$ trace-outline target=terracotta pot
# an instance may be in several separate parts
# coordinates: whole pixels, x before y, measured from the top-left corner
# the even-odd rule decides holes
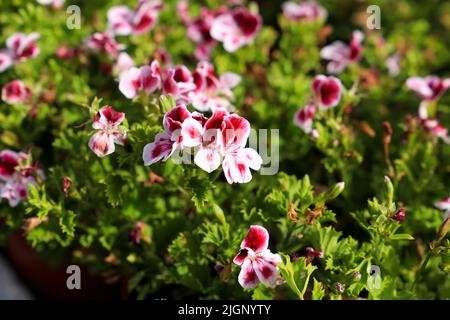
[[[128,295],[127,288],[127,280],[120,280],[112,285],[107,285],[102,277],[93,275],[84,267],[80,265],[81,273],[81,290],[75,289],[69,290],[66,285],[67,278],[71,275],[66,273],[67,267],[72,263],[68,262],[61,266],[55,267],[51,267],[28,243],[21,233],[17,232],[11,236],[7,243],[6,250],[7,255],[11,263],[21,278],[31,289],[37,298],[56,299],[127,299]]]

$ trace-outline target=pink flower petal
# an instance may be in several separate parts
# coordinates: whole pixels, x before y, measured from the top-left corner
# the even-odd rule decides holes
[[[251,249],[256,253],[264,251],[268,248],[269,238],[269,234],[267,230],[263,227],[256,225],[251,225],[247,235],[241,244],[241,248],[247,248]]]
[[[89,141],[89,146],[92,151],[99,157],[103,157],[112,153],[115,151],[114,137],[111,135],[102,131],[99,131],[93,135]]]
[[[250,259],[246,259],[243,263],[241,267],[241,270],[238,277],[238,281],[240,285],[244,288],[249,289],[255,288],[259,283],[259,280],[257,275],[253,267],[252,261]]]
[[[153,164],[158,161],[163,160],[167,160],[173,152],[174,150],[173,146],[173,142],[171,141],[170,136],[166,133],[159,133],[155,138],[155,142],[150,143],[145,146],[143,152],[143,157],[144,165],[148,166]]]
[[[120,76],[119,83],[119,89],[125,97],[131,99],[138,95],[140,87],[140,72],[139,68],[133,67],[127,71],[123,72]]]
[[[244,248],[240,250],[233,260],[234,263],[241,266],[244,261],[248,256],[249,250],[245,248]]]
[[[9,150],[4,150],[0,152],[0,179],[6,180],[10,179],[13,175],[15,171],[15,169],[19,164],[19,154],[13,151]]]
[[[257,258],[252,262],[253,268],[260,282],[267,286],[271,286],[274,285],[277,279],[278,275],[278,267],[277,267],[272,263],[268,261],[267,261],[263,258]]]
[[[194,147],[199,146],[202,142],[203,127],[202,126],[198,121],[192,118],[187,118],[182,124],[181,134],[183,137],[182,142],[183,140],[183,146],[188,147]]]
[[[0,73],[4,71],[13,65],[14,63],[13,59],[9,51],[5,50],[0,50]]]
[[[126,6],[120,5],[121,6],[116,6],[109,9],[107,13],[108,23],[109,28],[113,32],[118,35],[128,35],[132,33],[133,29],[131,24],[131,20],[133,15],[133,11]]]

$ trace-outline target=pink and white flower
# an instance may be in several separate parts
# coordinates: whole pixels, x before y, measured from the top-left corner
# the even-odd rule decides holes
[[[329,45],[324,47],[320,52],[320,57],[326,60],[330,60],[327,66],[327,72],[333,74],[338,74],[342,72],[348,65],[358,62],[361,58],[362,54],[362,42],[364,38],[364,34],[360,31],[354,31],[349,46],[341,41],[335,41]]]
[[[112,33],[108,32],[95,32],[85,40],[85,46],[90,50],[94,52],[99,52],[103,51],[107,53],[111,56],[115,58],[119,55],[119,52],[125,48],[125,46],[116,42]]]
[[[15,63],[24,61],[35,57],[39,54],[40,50],[37,46],[35,42],[40,38],[40,34],[36,32],[30,33],[28,36],[21,32],[18,32],[9,37],[6,41],[7,48],[11,57]]]
[[[197,59],[201,61],[209,59],[212,49],[216,46],[216,41],[211,36],[210,32],[214,19],[219,15],[227,12],[227,8],[220,8],[214,11],[212,11],[207,8],[201,8],[200,16],[196,18],[191,17],[188,12],[188,6],[186,1],[180,1],[177,6],[178,15],[187,28],[187,36],[197,47],[194,54]]]
[[[238,277],[239,284],[244,288],[256,288],[260,282],[267,286],[272,286],[276,284],[279,271],[277,264],[283,262],[279,254],[274,254],[268,249],[269,237],[268,231],[264,227],[253,225],[249,229],[248,234],[241,244],[241,248],[239,252],[233,260],[234,263],[241,266],[241,270]]]
[[[224,108],[230,111],[234,108],[233,107],[230,101],[234,100],[234,95],[232,91],[233,88],[238,85],[241,80],[240,76],[231,72],[223,73],[218,79],[214,71],[214,67],[208,62],[200,62],[193,74],[193,78],[195,85],[195,89],[188,94],[189,99],[195,108],[200,111],[204,111],[213,110],[217,108]]]
[[[450,197],[447,198],[435,203],[435,207],[445,212],[444,217],[444,221],[450,218]]]
[[[229,114],[225,109],[217,108],[209,119],[197,112],[190,113],[184,105],[179,105],[164,115],[163,125],[166,131],[157,135],[155,141],[146,145],[143,152],[144,165],[150,165],[160,160],[166,161],[177,149],[183,152],[194,148],[194,163],[202,169],[210,173],[219,168],[221,163],[226,178],[229,183],[248,183],[252,177],[250,169],[259,170],[263,161],[256,151],[250,148],[245,148],[250,131],[250,125],[247,120],[235,114]]]
[[[312,103],[305,105],[303,108],[298,110],[295,114],[294,119],[294,123],[302,129],[305,133],[309,134],[313,131],[312,130],[313,119],[317,109],[316,105],[313,103]]]
[[[185,103],[189,103],[188,93],[195,89],[194,79],[191,72],[188,69],[188,68],[182,65],[181,65],[170,68],[165,71],[165,75],[162,86],[164,95],[171,95],[175,98],[176,102],[181,104]]]
[[[193,116],[184,105],[178,105],[164,115],[163,124],[165,131],[156,135],[155,141],[146,145],[143,151],[143,157],[144,165],[149,166],[161,160],[165,161],[178,149],[182,147],[183,137],[181,134],[182,123],[189,118]]]
[[[423,118],[422,117],[421,122],[424,128],[428,130],[430,134],[438,138],[441,138],[445,143],[450,144],[450,136],[448,135],[448,131],[444,126],[440,125],[437,119]]]
[[[242,8],[238,8],[231,11],[221,14],[214,19],[210,31],[212,38],[223,43],[225,50],[229,52],[234,52],[244,45],[251,43],[261,28],[262,24],[262,19],[260,15],[252,13]]]
[[[132,67],[125,71],[120,74],[119,83],[119,89],[127,98],[131,99],[138,95],[141,90],[145,92],[146,94],[150,94],[161,88],[162,80],[162,76],[160,67],[158,61],[154,60],[150,65],[143,66],[139,68],[135,67]]]
[[[126,132],[124,127],[120,125],[125,118],[125,113],[116,111],[115,109],[110,106],[103,106],[98,112],[94,119],[92,126],[94,129],[98,130],[91,138],[88,144],[91,150],[99,157],[103,157],[112,153],[115,151],[115,144],[124,145],[126,138]]]
[[[327,17],[327,13],[326,9],[321,6],[315,1],[306,1],[301,3],[297,3],[290,1],[283,3],[282,7],[284,16],[289,20],[294,21],[315,21],[319,20],[324,21]]]
[[[320,107],[325,109],[333,107],[339,104],[342,96],[343,87],[341,81],[337,78],[330,76],[319,75],[314,78],[312,85],[312,89],[318,99],[318,103]]]
[[[153,28],[157,21],[158,17],[163,5],[160,0],[140,0],[139,4],[134,10],[122,5],[113,7],[109,9],[107,14],[109,29],[115,34],[120,35],[141,34],[147,32]]]
[[[423,100],[428,102],[433,101],[437,99],[446,92],[450,85],[450,78],[444,79],[440,79],[439,77],[431,75],[426,77],[412,77],[408,78],[406,84],[409,88],[417,93]]]
[[[4,198],[8,200],[10,206],[13,207],[17,206],[20,201],[27,197],[28,193],[28,187],[30,184],[37,185],[36,175],[43,179],[44,179],[44,175],[40,169],[38,169],[38,165],[29,166],[25,163],[29,160],[29,155],[23,152],[18,153],[10,150],[4,150],[0,152],[0,198]]]
[[[2,100],[9,104],[23,104],[29,102],[31,99],[31,91],[22,81],[18,80],[14,80],[6,84],[2,89],[1,96]]]

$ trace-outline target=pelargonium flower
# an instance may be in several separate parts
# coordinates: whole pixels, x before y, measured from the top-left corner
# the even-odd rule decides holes
[[[311,1],[306,1],[301,3],[297,3],[290,1],[283,3],[282,7],[284,16],[289,20],[294,21],[302,21],[300,20],[310,21],[325,20],[327,16],[327,10],[321,6],[315,1]]]
[[[226,178],[229,183],[245,183],[250,181],[252,177],[250,169],[259,170],[263,160],[256,151],[250,148],[245,148],[250,131],[250,125],[247,120],[235,114],[229,114],[225,109],[217,108],[209,119],[197,112],[190,113],[184,105],[180,105],[166,113],[163,120],[164,132],[157,135],[154,142],[148,144],[144,147],[143,158],[145,165],[150,165],[160,160],[164,161],[174,154],[175,150],[185,151],[194,147],[194,163],[207,172],[211,172],[217,169],[221,163]]]
[[[1,96],[2,100],[9,104],[17,104],[26,103],[31,100],[31,91],[22,81],[18,80],[11,81],[2,88]]]
[[[421,97],[422,101],[419,108],[419,116],[422,118],[428,118],[428,104],[432,102],[437,100],[440,96],[444,94],[450,86],[450,78],[444,79],[440,79],[439,77],[431,75],[426,77],[411,77],[407,79],[406,84],[409,88],[417,93]]]
[[[305,105],[303,108],[298,110],[295,114],[294,119],[294,123],[302,129],[305,133],[309,134],[313,131],[312,130],[313,119],[317,109],[316,105],[313,103],[312,103]]]
[[[65,1],[66,0],[37,0],[38,3],[44,5],[50,5],[54,8],[60,8],[64,5]]]
[[[223,43],[225,50],[229,52],[234,52],[244,45],[251,43],[261,28],[262,24],[262,19],[260,15],[252,13],[245,9],[241,8],[237,8],[228,12],[221,14],[215,18],[211,26],[210,35],[216,40]]]
[[[143,151],[143,157],[144,165],[149,166],[161,160],[166,161],[177,149],[182,148],[183,137],[181,135],[182,123],[188,118],[193,117],[190,111],[183,105],[179,105],[164,114],[163,125],[165,132],[156,134],[155,141],[146,145]]]
[[[126,132],[124,127],[120,125],[123,121],[125,117],[125,113],[116,111],[115,109],[110,106],[103,106],[98,112],[94,119],[92,126],[94,129],[98,130],[91,138],[88,145],[93,152],[99,157],[103,157],[112,153],[115,151],[115,144],[124,145],[126,137]]]
[[[212,37],[210,33],[211,27],[214,20],[218,15],[225,13],[228,9],[221,7],[214,11],[207,8],[201,8],[200,16],[196,18],[191,17],[188,12],[188,6],[186,1],[180,1],[177,6],[178,15],[187,28],[187,36],[197,47],[194,54],[197,59],[201,61],[209,59],[212,50],[216,44],[216,42]]]
[[[446,128],[439,124],[438,120],[434,119],[427,118],[423,118],[422,117],[421,122],[424,128],[428,130],[430,134],[438,138],[441,138],[445,143],[450,144],[450,136],[448,135],[448,131]]]
[[[324,256],[323,251],[319,250],[313,250],[315,249],[311,247],[307,247],[306,250],[306,254],[305,259],[306,257],[306,262],[307,264],[311,262],[314,258],[318,258],[322,259]]]
[[[160,0],[140,0],[138,6],[133,10],[123,5],[113,7],[109,9],[107,14],[109,29],[115,34],[120,35],[141,34],[146,32],[153,28],[157,21],[159,13],[163,6]]]
[[[364,34],[360,31],[354,31],[349,46],[341,41],[335,41],[329,45],[321,49],[320,54],[321,58],[331,61],[327,65],[327,72],[333,74],[337,74],[342,72],[346,67],[352,63],[358,62],[361,58],[362,54],[362,42],[364,38]]]
[[[235,87],[241,80],[240,76],[231,72],[227,72],[223,74],[218,79],[214,71],[214,67],[208,62],[200,62],[193,74],[193,78],[195,85],[195,89],[188,94],[189,99],[192,104],[197,110],[202,111],[214,110],[216,108],[224,108],[230,111],[233,107],[229,101],[234,99],[234,95],[231,89]]]
[[[330,108],[336,106],[340,102],[342,95],[342,89],[343,87],[341,82],[339,79],[332,76],[327,77],[323,75],[319,75],[314,78],[312,85],[312,89],[316,96],[320,107],[325,109]]]
[[[268,231],[263,227],[255,225],[252,225],[249,230],[247,235],[241,244],[241,248],[239,252],[233,260],[234,263],[241,266],[241,270],[238,277],[238,281],[243,288],[255,288],[260,282],[267,286],[271,286],[275,285],[279,271],[277,264],[282,262],[280,255],[271,253],[269,249],[268,249],[269,237]]]
[[[443,210],[445,212],[444,217],[444,221],[450,218],[450,197],[447,198],[435,203],[435,207],[439,209],[439,210]]]
[[[116,42],[112,33],[108,32],[95,32],[85,40],[85,45],[90,51],[97,52],[104,51],[114,58],[118,56],[120,51],[124,49],[125,46]]]
[[[409,88],[419,94],[422,99],[426,101],[431,101],[435,100],[441,96],[450,86],[450,78],[444,79],[440,79],[439,77],[431,75],[426,77],[412,77],[408,78],[406,83]]]
[[[120,74],[119,85],[119,90],[129,99],[133,98],[138,95],[141,90],[148,94],[152,93],[161,88],[162,76],[160,68],[158,61],[154,60],[150,65],[143,66],[139,68],[135,67],[132,67],[125,71]]]
[[[7,48],[8,48],[14,61],[19,62],[36,57],[39,54],[40,50],[35,43],[39,38],[40,34],[36,32],[30,33],[28,36],[23,33],[19,32],[12,35],[6,41]]]
[[[10,206],[15,207],[22,200],[28,196],[28,187],[30,184],[37,185],[36,175],[43,179],[45,178],[41,170],[39,169],[37,164],[30,166],[24,165],[29,159],[29,155],[23,152],[18,153],[11,150],[4,150],[0,152],[0,198],[4,198],[8,200]]]
[[[164,95],[170,94],[174,97],[177,103],[188,103],[189,101],[188,93],[195,89],[194,79],[191,72],[188,69],[188,68],[182,65],[167,69],[165,72],[164,78],[162,86]]]

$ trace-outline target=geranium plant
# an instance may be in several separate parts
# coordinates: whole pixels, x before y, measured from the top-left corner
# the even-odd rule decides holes
[[[450,191],[450,96],[446,90],[450,88],[447,3],[438,1],[428,4],[405,1],[374,1],[386,12],[381,29],[367,30],[366,1],[170,1],[147,0],[109,1],[34,1],[17,0],[0,3],[0,241],[10,244],[12,235],[20,233],[34,249],[53,264],[80,264],[108,283],[126,282],[128,298],[276,299],[450,299],[449,265]],[[65,7],[79,5],[82,25],[69,29]]]

